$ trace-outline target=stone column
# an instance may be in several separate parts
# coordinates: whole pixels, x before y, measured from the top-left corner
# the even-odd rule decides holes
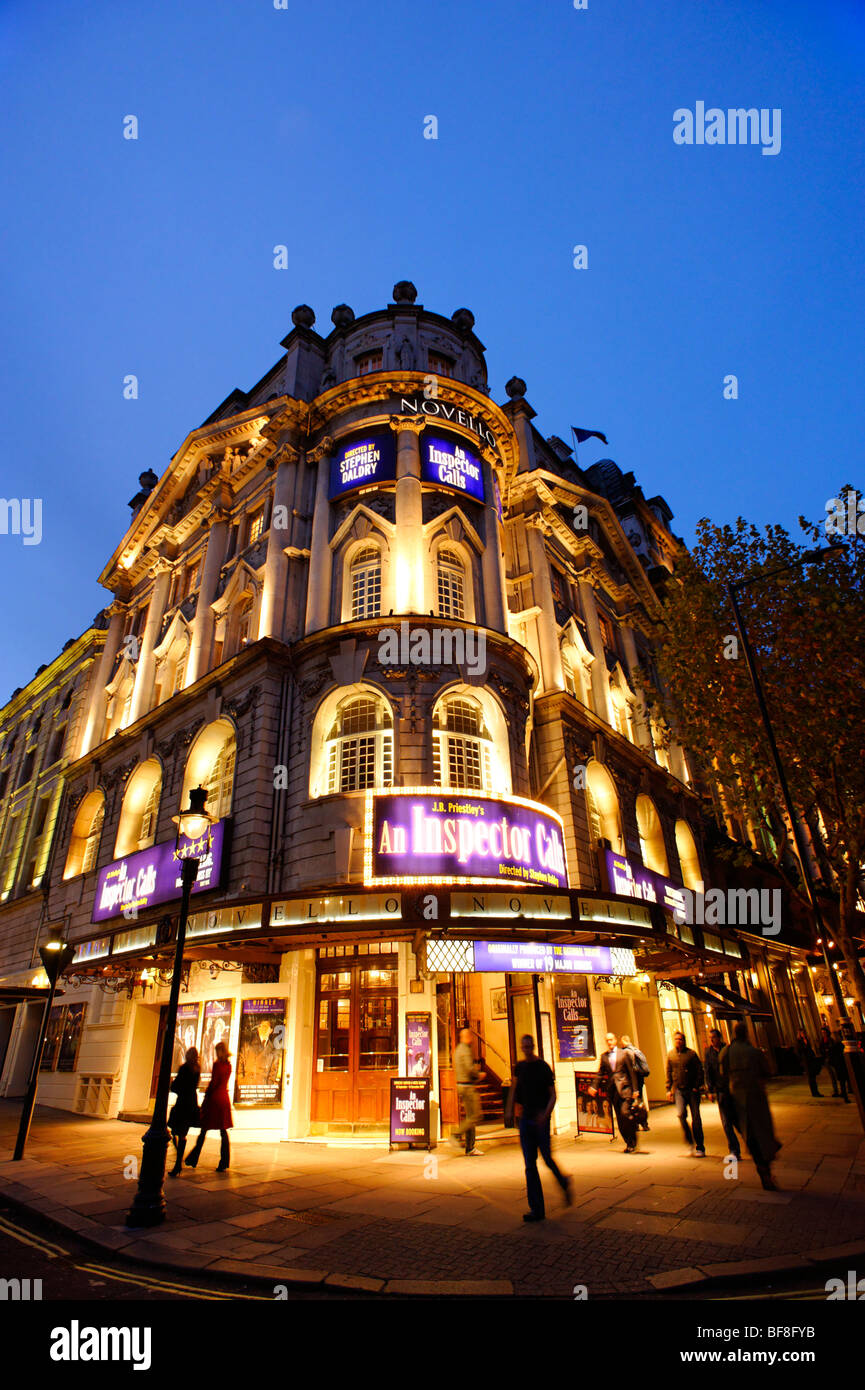
[[[289,530],[295,483],[302,456],[298,450],[287,444],[281,447],[270,461],[270,466],[276,466],[265,565],[264,581],[260,610],[258,637],[283,637],[284,606],[287,577],[287,561],[285,549],[289,542]],[[287,522],[277,528],[276,521]]]
[[[397,437],[395,523],[396,527],[394,564],[392,578],[395,612],[422,614],[428,612],[426,575],[427,559],[424,548],[421,467],[419,437],[426,424],[425,418],[394,416],[389,422]]]
[[[106,687],[111,678],[127,612],[127,604],[115,599],[108,607],[110,621],[101,655],[91,674],[92,683],[87,702],[88,714],[78,750],[73,754],[70,749],[70,760],[83,756],[100,741],[105,720],[107,705]]]
[[[508,612],[504,562],[502,552],[502,528],[496,508],[492,464],[487,457],[484,462],[485,485],[485,503],[482,521],[484,550],[482,560],[482,572],[486,627],[508,634]]]
[[[605,649],[595,600],[593,584],[587,580],[580,580],[579,585],[592,650],[595,656],[591,671],[593,698],[596,714],[612,727],[613,723],[610,705],[609,678],[606,662]]]
[[[526,524],[534,603],[540,610],[536,618],[539,640],[542,689],[544,693],[564,689],[564,685],[554,604],[548,559],[544,543],[544,522],[537,516]]]
[[[159,558],[154,565],[155,578],[148,609],[146,622],[137,664],[129,720],[131,725],[149,709],[152,696],[154,669],[154,649],[160,638],[162,620],[168,597],[172,568],[169,561]]]
[[[311,536],[305,630],[305,635],[326,628],[330,625],[330,611],[333,562],[329,535],[330,519],[329,487],[331,456],[335,448],[334,441],[327,436],[314,449],[307,452],[307,460],[318,466]]]
[[[654,756],[653,745],[645,703],[639,692],[635,690],[634,729],[637,744]],[[634,673],[639,664],[633,629],[626,624],[620,624],[620,630],[624,644],[629,675],[634,682]]]
[[[191,635],[189,653],[184,683],[184,689],[194,683],[207,671],[211,654],[214,617],[211,607],[216,595],[221,567],[225,559],[227,545],[228,521],[223,509],[215,509],[209,524],[209,531]]]

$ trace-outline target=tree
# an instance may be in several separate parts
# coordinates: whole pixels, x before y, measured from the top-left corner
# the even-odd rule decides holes
[[[854,993],[865,1011],[865,976],[859,959],[856,918],[865,868],[865,536],[821,527],[799,518],[808,545],[798,544],[782,526],[758,527],[739,518],[733,527],[700,520],[695,548],[680,560],[664,599],[664,624],[656,649],[657,679],[643,673],[643,690],[657,717],[671,726],[720,788],[727,804],[782,839],[778,861],[794,846],[788,824],[776,815],[782,799],[726,591],[727,583],[749,582],[739,598],[794,803],[808,827],[822,871],[823,886],[838,904],[837,936]],[[796,565],[806,549],[828,538],[843,548],[837,556],[761,580],[779,566]]]

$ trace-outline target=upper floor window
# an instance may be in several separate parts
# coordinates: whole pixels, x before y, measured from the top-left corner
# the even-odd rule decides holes
[[[264,530],[264,508],[260,507],[251,515],[249,521],[248,544],[251,545],[258,541]]]
[[[381,590],[382,572],[380,551],[374,546],[364,546],[354,557],[351,563],[351,619],[363,619],[379,616],[381,609]]]
[[[453,550],[443,549],[438,552],[437,575],[438,615],[442,617],[461,619],[465,619],[464,571],[458,555]]]
[[[382,370],[383,364],[383,352],[381,348],[361,355],[355,360],[356,372],[356,376],[362,376],[369,373]]]
[[[655,803],[646,794],[640,794],[636,801],[636,816],[643,862],[646,867],[665,877],[669,875],[668,861],[662,825]]]
[[[381,697],[366,694],[348,698],[338,706],[335,720],[326,740],[327,770],[327,787],[329,793],[357,791],[377,786],[390,786],[393,782],[393,721],[389,708]]]
[[[686,821],[681,819],[676,822],[675,829],[675,837],[683,885],[696,892],[703,892],[703,880],[699,858],[692,830]]]
[[[77,812],[71,833],[67,858],[63,874],[64,880],[89,872],[95,867],[104,820],[105,810],[105,799],[102,790],[94,790],[85,797]]]
[[[434,781],[438,785],[467,790],[492,791],[491,739],[483,718],[483,711],[476,701],[460,696],[454,696],[440,701],[433,718],[433,747]]]
[[[592,758],[587,767],[586,776],[586,795],[590,834],[594,845],[606,839],[616,853],[621,853],[624,849],[619,801],[613,780],[603,765]]]
[[[10,816],[7,826],[6,838],[0,865],[0,888],[3,898],[7,897],[14,881],[17,866],[18,854],[20,847],[19,838],[21,815]]]
[[[129,779],[123,800],[114,851],[115,858],[120,858],[153,845],[156,834],[156,823],[162,784],[162,769],[157,759],[150,758],[136,768]]]
[[[197,560],[190,563],[187,567],[184,577],[182,588],[182,598],[186,598],[197,588],[198,584],[200,564]]]
[[[434,374],[438,376],[449,377],[453,377],[453,363],[448,359],[435,352],[430,351],[428,354],[428,366],[430,373]]]
[[[207,790],[206,810],[215,819],[221,819],[231,813],[236,755],[236,737],[233,725],[227,719],[219,719],[202,729],[192,746],[185,768],[181,804],[185,808],[188,804],[189,791],[194,787],[202,786]]]

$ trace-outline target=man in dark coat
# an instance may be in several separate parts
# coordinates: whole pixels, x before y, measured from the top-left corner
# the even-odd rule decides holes
[[[781,1146],[776,1137],[765,1087],[765,1080],[770,1074],[769,1064],[764,1054],[749,1042],[746,1022],[740,1021],[735,1024],[733,1041],[722,1050],[720,1057],[721,1075],[729,1089],[735,1110],[737,1128],[744,1137],[764,1188],[777,1191],[771,1172],[771,1164]]]
[[[720,1117],[728,1145],[728,1153],[738,1159],[741,1155],[739,1140],[735,1129],[733,1107],[728,1088],[720,1072],[720,1053],[723,1046],[723,1037],[718,1029],[712,1029],[709,1035],[709,1045],[704,1054],[705,1080],[710,1100],[716,1098]]]
[[[807,1077],[811,1095],[820,1098],[822,1094],[817,1087],[817,1077],[822,1067],[822,1059],[814,1050],[804,1030],[800,1030],[796,1040],[795,1049]]]
[[[833,1084],[836,1079],[839,1090],[833,1092],[834,1096],[839,1094],[847,1104],[851,1102],[848,1092],[847,1069],[843,1042],[840,1032],[831,1035],[827,1050],[827,1061],[833,1076]]]
[[[696,1052],[687,1047],[684,1035],[677,1031],[674,1035],[674,1049],[668,1054],[666,1072],[668,1099],[674,1103],[686,1142],[699,1157],[706,1157],[700,1109],[700,1102],[704,1076],[702,1063]],[[691,1125],[687,1122],[690,1111]]]
[[[606,1035],[607,1051],[602,1054],[596,1080],[598,1089],[608,1098],[613,1108],[620,1133],[625,1142],[625,1153],[637,1151],[637,1128],[631,1113],[631,1104],[638,1094],[638,1081],[631,1052],[617,1044],[616,1035],[611,1032]]]

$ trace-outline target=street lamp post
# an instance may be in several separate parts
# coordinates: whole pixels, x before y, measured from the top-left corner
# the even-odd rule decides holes
[[[45,1005],[38,1043],[35,1053],[32,1072],[21,1116],[13,1160],[20,1160],[23,1155],[29,1132],[36,1099],[37,1089],[49,1018],[54,999],[59,976],[71,962],[75,954],[75,948],[62,940],[53,939],[38,949],[50,986],[49,994]]]
[[[189,808],[173,819],[178,828],[175,855],[180,859],[182,891],[172,975],[152,1121],[142,1140],[143,1154],[137,1191],[126,1221],[128,1227],[158,1226],[165,1218],[166,1206],[164,1187],[167,1150],[170,1138],[167,1126],[167,1116],[177,1015],[190,896],[198,874],[199,858],[194,856],[195,843],[208,835],[212,821],[205,809],[206,789],[200,787],[189,790]],[[181,854],[181,838],[194,843],[191,853]]]
[[[787,815],[790,822],[807,896],[819,934],[821,948],[841,1024],[841,1032],[845,1042],[849,1079],[865,1129],[865,1100],[862,1093],[863,1081],[858,1055],[855,1059],[850,1055],[857,1050],[853,1038],[853,1030],[837,971],[831,966],[826,947],[827,934],[801,826],[795,809],[774,733],[753,650],[749,640],[737,596],[739,591],[804,564],[819,563],[840,551],[844,547],[837,545],[806,551],[795,564],[782,566],[751,580],[726,585],[752,686],[754,691]]]

